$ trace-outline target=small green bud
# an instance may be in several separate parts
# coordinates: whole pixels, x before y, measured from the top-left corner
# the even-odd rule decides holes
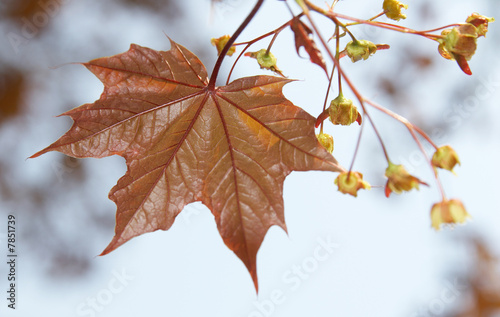
[[[336,125],[349,125],[356,121],[361,125],[361,116],[358,111],[357,108],[353,105],[353,101],[344,97],[341,93],[338,97],[331,101],[328,111],[331,122]]]
[[[477,30],[475,26],[469,23],[454,27],[455,28],[443,30],[441,34],[444,37],[438,41],[440,42],[439,48],[440,54],[444,57],[448,59],[455,59],[456,55],[463,56],[466,60],[470,60],[470,59],[474,54],[477,47],[476,41],[478,36]]]
[[[357,192],[361,189],[372,189],[369,183],[363,180],[363,175],[358,172],[344,172],[340,174],[337,177],[334,182],[338,187],[339,191],[345,194],[349,194],[357,198]]]
[[[466,23],[451,29],[442,30],[441,37],[438,41],[440,44],[438,48],[440,55],[449,60],[456,60],[459,66],[466,74],[471,75],[472,73],[467,62],[469,61],[474,54],[477,47],[476,41],[478,36],[478,30],[472,23]]]
[[[470,217],[461,201],[457,199],[453,199],[449,200],[444,200],[441,202],[433,205],[431,211],[431,217],[432,227],[439,231],[442,224],[446,224],[453,225],[458,223],[462,224],[472,217]]]
[[[277,66],[276,63],[277,63],[277,59],[271,52],[267,52],[267,50],[266,49],[262,49],[256,52],[248,52],[243,55],[248,56],[256,59],[261,69],[268,69],[284,77],[284,76],[281,71]]]
[[[377,46],[373,43],[369,41],[365,40],[357,40],[355,41],[351,41],[347,44],[345,49],[347,54],[351,59],[353,63],[358,61],[362,59],[365,60],[371,55],[373,55],[377,50]]]
[[[211,44],[215,46],[217,48],[218,54],[219,56],[230,38],[230,36],[229,35],[225,35],[215,39],[217,38],[212,38],[211,40]],[[233,44],[233,46],[231,46],[226,55],[231,56],[234,54],[236,48]]]
[[[456,164],[461,165],[457,154],[451,146],[446,145],[438,148],[432,157],[432,165],[436,168],[440,168],[445,169],[452,172]]]
[[[398,21],[401,19],[406,19],[406,15],[401,13],[401,9],[404,8],[404,9],[408,9],[408,5],[403,4],[398,1],[394,0],[384,0],[383,5],[383,9],[387,17],[393,20]]]
[[[387,198],[393,192],[400,194],[404,191],[409,191],[414,188],[419,189],[419,184],[427,185],[426,183],[411,175],[406,170],[403,165],[397,165],[390,162],[385,172],[385,175],[388,179],[385,189],[385,194]]]
[[[324,133],[319,133],[321,134],[316,135],[318,140],[323,147],[329,152],[332,153],[334,148],[334,141],[332,136],[328,134]]]

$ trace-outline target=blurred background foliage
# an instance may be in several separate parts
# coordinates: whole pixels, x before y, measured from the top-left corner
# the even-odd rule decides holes
[[[462,302],[463,306],[461,310],[454,307],[450,310],[456,311],[448,316],[453,317],[490,316],[497,316],[500,312],[500,281],[499,262],[498,255],[493,253],[492,248],[482,237],[476,236],[471,236],[467,242],[468,254],[472,259],[470,267],[461,269],[461,279],[465,284],[465,289],[468,290],[466,296]]]
[[[67,87],[62,87],[63,78],[55,78],[54,87],[42,78],[54,71],[50,68],[75,59],[75,55],[94,57],[99,48],[93,45],[74,47],[68,50],[68,43],[88,37],[74,34],[69,37],[61,36],[60,19],[70,1],[45,0],[5,0],[0,3],[0,26],[4,35],[0,52],[0,126],[1,144],[4,149],[0,155],[0,197],[4,210],[14,205],[28,220],[24,228],[22,240],[29,253],[36,256],[48,274],[54,278],[81,278],[92,268],[91,259],[97,254],[88,247],[96,236],[80,229],[82,225],[91,226],[97,233],[101,232],[107,235],[114,229],[114,211],[112,206],[103,207],[100,203],[86,197],[82,188],[90,187],[85,160],[79,160],[57,154],[53,156],[53,162],[47,166],[49,172],[39,178],[23,170],[26,158],[31,154],[20,148],[19,143],[28,143],[33,132],[28,131],[38,111],[42,113],[55,113],[54,110],[63,112],[76,106],[71,96],[65,96]],[[104,3],[111,12],[120,11],[167,19],[173,24],[183,17],[176,0],[115,0]],[[53,207],[61,204],[68,205],[67,196],[71,196],[70,206],[81,206],[85,211],[80,223],[74,221],[62,222],[60,217],[61,209]],[[93,33],[100,30],[96,24],[89,32],[91,38]],[[79,195],[68,194],[68,191],[83,192]],[[87,194],[92,195],[91,188]],[[42,105],[40,98],[45,100]]]

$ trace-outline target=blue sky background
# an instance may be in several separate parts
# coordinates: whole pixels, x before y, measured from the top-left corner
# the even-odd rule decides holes
[[[55,140],[71,126],[71,119],[54,117],[67,110],[98,99],[103,89],[99,81],[81,65],[60,65],[125,52],[131,43],[166,51],[169,46],[166,34],[198,55],[209,71],[217,56],[208,39],[233,32],[254,3],[230,0],[211,8],[210,1],[184,1],[173,16],[117,6],[111,2],[67,0],[34,38],[12,47],[8,34],[22,34],[22,24],[0,22],[2,37],[1,56],[7,63],[30,69],[29,92],[23,98],[24,115],[0,123],[0,174],[10,191],[0,203],[0,254],[5,254],[5,225],[8,213],[18,217],[18,309],[14,312],[6,308],[7,302],[0,298],[0,316],[211,316],[269,317],[274,316],[443,316],[455,306],[466,305],[469,299],[458,278],[471,264],[467,238],[479,234],[498,255],[500,208],[497,191],[500,126],[496,122],[500,116],[500,68],[496,54],[500,37],[496,23],[491,24],[487,38],[478,39],[478,50],[470,63],[474,75],[468,78],[455,63],[438,56],[437,44],[423,38],[361,27],[351,29],[357,37],[391,45],[391,50],[378,52],[366,61],[352,64],[346,59],[342,64],[361,92],[366,96],[422,126],[442,144],[451,144],[459,154],[463,165],[456,170],[458,175],[440,173],[448,196],[462,199],[473,219],[468,225],[436,232],[430,228],[430,206],[441,199],[430,170],[423,161],[414,142],[401,124],[371,109],[391,156],[432,186],[388,199],[383,196],[385,161],[372,129],[367,124],[355,169],[361,171],[372,185],[379,185],[355,198],[338,193],[333,183],[336,174],[316,172],[292,173],[285,182],[284,200],[288,235],[274,227],[269,231],[258,254],[259,296],[255,292],[251,278],[240,260],[223,244],[210,211],[199,203],[187,206],[170,230],[139,236],[105,257],[97,257],[113,236],[115,205],[107,199],[108,192],[126,170],[122,157],[71,161],[54,152],[33,160],[26,158]],[[284,31],[272,49],[284,74],[300,80],[286,86],[285,95],[315,117],[321,110],[327,84],[321,69],[296,56],[292,32]],[[464,20],[472,12],[498,17],[500,12],[497,1],[412,1],[403,25],[418,29],[428,29]],[[239,40],[247,40],[276,28],[291,17],[281,1],[268,1]],[[335,139],[335,156],[345,167],[350,165],[359,126],[325,128]],[[352,1],[340,1],[337,11],[366,18],[379,12],[382,2]],[[259,70],[254,60],[242,59],[232,77],[269,73]],[[381,78],[391,78],[403,92],[390,97],[380,87]],[[432,65],[426,68],[410,63],[412,54],[430,58]],[[0,287],[5,295],[7,267],[0,264]],[[327,37],[331,31],[331,24],[319,16],[317,21]],[[250,49],[254,51],[267,46],[268,40]],[[234,57],[223,65],[226,73]]]

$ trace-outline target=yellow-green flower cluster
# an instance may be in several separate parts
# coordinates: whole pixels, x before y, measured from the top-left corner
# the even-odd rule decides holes
[[[452,224],[463,223],[471,217],[467,212],[463,204],[460,200],[456,199],[449,200],[443,200],[442,202],[434,204],[431,210],[431,220],[433,229],[439,230],[442,224]]]
[[[388,180],[385,187],[385,194],[387,198],[393,192],[399,194],[405,191],[409,191],[414,188],[419,189],[419,184],[427,185],[426,183],[411,175],[406,170],[403,165],[397,165],[390,162],[385,172],[385,176],[389,179]]]
[[[358,172],[344,172],[339,174],[337,178],[335,179],[335,183],[338,187],[339,191],[345,194],[349,194],[357,198],[357,192],[361,189],[370,189],[371,187],[369,183],[363,180],[363,175]]]
[[[401,9],[408,9],[408,5],[407,5],[395,0],[384,0],[383,5],[383,9],[387,17],[393,20],[398,21],[401,19],[406,19],[406,15],[401,12]]]
[[[277,66],[277,58],[270,52],[269,52],[265,49],[261,49],[260,51],[254,52],[245,53],[245,56],[248,56],[256,59],[261,69],[267,69],[272,71],[282,76],[284,76],[281,71]]]
[[[351,59],[353,63],[358,61],[362,59],[365,60],[371,55],[373,55],[377,50],[377,46],[373,43],[369,41],[365,40],[354,40],[356,41],[351,41],[347,44],[345,49],[347,54]]]
[[[341,93],[336,98],[332,100],[328,109],[330,121],[336,125],[349,125],[356,121],[361,125],[361,116],[356,108],[353,104],[352,100],[344,97]]]
[[[334,141],[332,136],[328,134],[324,133],[321,133],[317,135],[317,138],[320,143],[328,152],[332,153],[334,148]]]
[[[218,38],[212,38],[211,40],[211,44],[215,46],[217,48],[218,54],[219,56],[230,38],[230,36],[229,35],[225,35]],[[231,46],[226,54],[226,55],[231,56],[234,54],[236,48],[233,44],[233,46]]]
[[[489,22],[493,22],[495,18],[490,18],[477,14],[479,13],[474,13],[467,18],[465,23],[450,29],[446,29],[442,31],[440,40],[438,39],[439,44],[438,51],[445,58],[451,60],[456,60],[459,66],[466,74],[471,75],[472,73],[467,63],[475,53],[477,46],[477,38],[487,34]]]

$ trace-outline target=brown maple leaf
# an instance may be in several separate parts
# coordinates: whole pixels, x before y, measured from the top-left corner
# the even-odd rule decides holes
[[[300,17],[294,17],[290,25],[291,28],[294,33],[295,39],[296,52],[300,57],[299,51],[300,47],[304,47],[309,56],[312,63],[314,63],[323,68],[328,77],[328,75],[326,63],[320,51],[317,47],[314,41],[311,36],[313,32],[309,27],[300,20]]]
[[[114,56],[96,59],[84,65],[104,83],[104,92],[96,103],[83,105],[63,114],[71,117],[75,121],[70,130],[54,143],[31,157],[55,150],[74,157],[103,157],[117,154],[126,158],[127,172],[112,189],[108,197],[117,204],[115,236],[101,255],[107,254],[135,236],[161,229],[168,230],[177,216],[188,203],[200,201],[213,212],[219,231],[225,243],[245,263],[257,289],[256,254],[270,226],[277,225],[286,231],[282,193],[284,179],[292,170],[301,171],[312,170],[341,171],[337,161],[318,142],[314,133],[315,119],[283,96],[282,87],[291,80],[269,76],[258,76],[239,79],[224,87],[209,86],[205,68],[199,59],[185,48],[171,41],[171,50],[158,51],[132,44],[127,52]]]

